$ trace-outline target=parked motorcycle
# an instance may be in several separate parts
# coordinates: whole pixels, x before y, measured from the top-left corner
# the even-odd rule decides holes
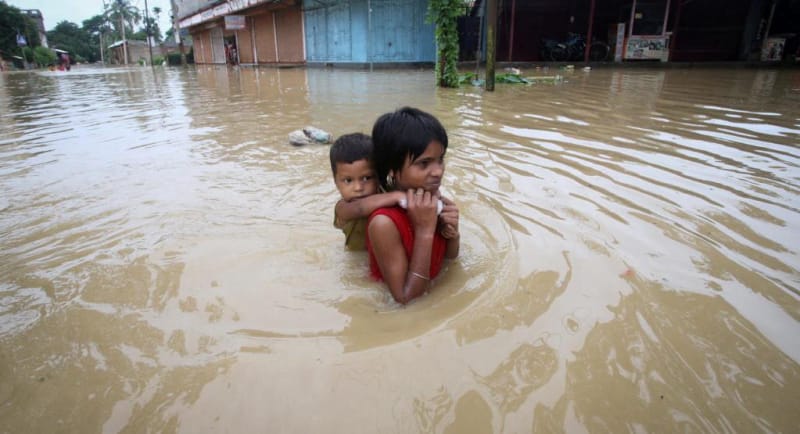
[[[548,60],[560,62],[567,61],[583,61],[586,47],[586,41],[583,35],[569,32],[567,40],[563,41],[559,41],[554,39],[543,38],[541,42],[541,56],[543,60]],[[605,42],[593,39],[589,51],[589,61],[606,61],[611,49]]]

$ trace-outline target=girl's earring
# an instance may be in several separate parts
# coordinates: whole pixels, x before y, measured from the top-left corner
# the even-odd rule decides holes
[[[394,177],[392,173],[391,173],[387,175],[387,185],[391,188],[395,187],[394,186]]]

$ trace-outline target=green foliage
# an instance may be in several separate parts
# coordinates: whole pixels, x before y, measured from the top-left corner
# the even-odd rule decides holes
[[[5,57],[16,55],[22,56],[22,52],[21,48],[17,46],[16,36],[18,32],[27,38],[28,46],[34,47],[41,45],[36,24],[16,7],[8,5],[4,1],[0,1],[0,52]],[[28,57],[29,62],[32,57]]]
[[[537,76],[523,77],[519,74],[515,72],[506,73],[496,74],[495,79],[496,83],[515,84],[558,84],[563,82],[563,76],[559,75],[549,76]],[[483,86],[485,82],[484,80],[478,78],[477,74],[470,72],[459,74],[459,84],[470,84],[474,86]]]
[[[163,41],[162,40],[162,33],[158,24],[155,17],[150,16],[149,18],[145,18],[144,21],[143,28],[138,33],[142,33],[147,34],[147,27],[149,23],[150,29],[150,34],[154,39],[156,43]]]
[[[99,60],[99,52],[102,44],[105,58],[109,56],[109,52],[106,47],[118,38],[113,35],[113,30],[104,15],[96,15],[83,21],[82,28],[84,32],[89,35],[90,39],[89,44],[92,48],[92,56],[87,58],[87,61],[93,62]]]
[[[473,84],[477,81],[479,80],[477,74],[472,72],[467,72],[458,75],[458,81],[459,85],[466,84]]]
[[[162,56],[154,56],[153,59],[153,64],[157,66],[161,66],[164,62],[164,57]]]
[[[515,73],[503,73],[495,75],[495,80],[497,83],[520,84],[530,84],[531,81]]]
[[[127,38],[130,40],[135,40],[146,41],[147,39],[147,35],[146,31],[142,29],[133,33],[127,33]]]
[[[168,65],[173,66],[177,66],[181,65],[181,58],[180,53],[170,53],[167,55],[167,59]]]
[[[38,46],[33,49],[33,61],[40,67],[46,67],[55,64],[57,59],[56,53],[48,48],[42,46]]]
[[[34,50],[30,47],[26,46],[27,47],[21,47],[20,50],[20,54],[26,62],[34,62],[33,51]]]
[[[459,44],[457,26],[457,19],[464,11],[462,0],[430,0],[428,12],[428,21],[435,24],[435,36],[438,52],[435,73],[438,85],[442,87],[458,87],[459,83],[457,64],[459,49]]]
[[[127,33],[134,33],[130,30],[141,21],[141,15],[139,9],[131,4],[129,0],[113,0],[107,3],[104,14],[108,21],[114,26],[118,39],[127,39]]]
[[[93,43],[92,35],[85,30],[74,23],[66,21],[60,21],[53,30],[47,32],[49,45],[54,48],[58,48],[69,52],[71,56],[77,61],[82,58],[92,62],[96,61],[99,57],[98,45]]]

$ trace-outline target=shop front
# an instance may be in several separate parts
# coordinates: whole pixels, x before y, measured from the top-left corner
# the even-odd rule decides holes
[[[628,60],[656,60],[664,62],[669,61],[669,40],[671,33],[667,29],[671,0],[633,0],[627,8],[629,12],[629,19],[626,24],[627,32],[624,44],[623,59]]]
[[[258,0],[241,0],[237,2],[227,2],[184,18],[179,23],[180,27],[188,29],[194,41],[195,63],[202,64],[251,64],[301,64],[305,62],[302,13],[299,3],[294,1],[278,2]]]

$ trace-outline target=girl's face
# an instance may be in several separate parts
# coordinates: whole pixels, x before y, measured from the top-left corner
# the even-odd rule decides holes
[[[422,188],[427,191],[433,193],[438,192],[441,182],[445,167],[444,161],[445,149],[438,141],[434,140],[428,144],[427,149],[412,162],[410,156],[407,156],[402,168],[395,176],[395,180],[397,189],[402,191],[414,188]]]

